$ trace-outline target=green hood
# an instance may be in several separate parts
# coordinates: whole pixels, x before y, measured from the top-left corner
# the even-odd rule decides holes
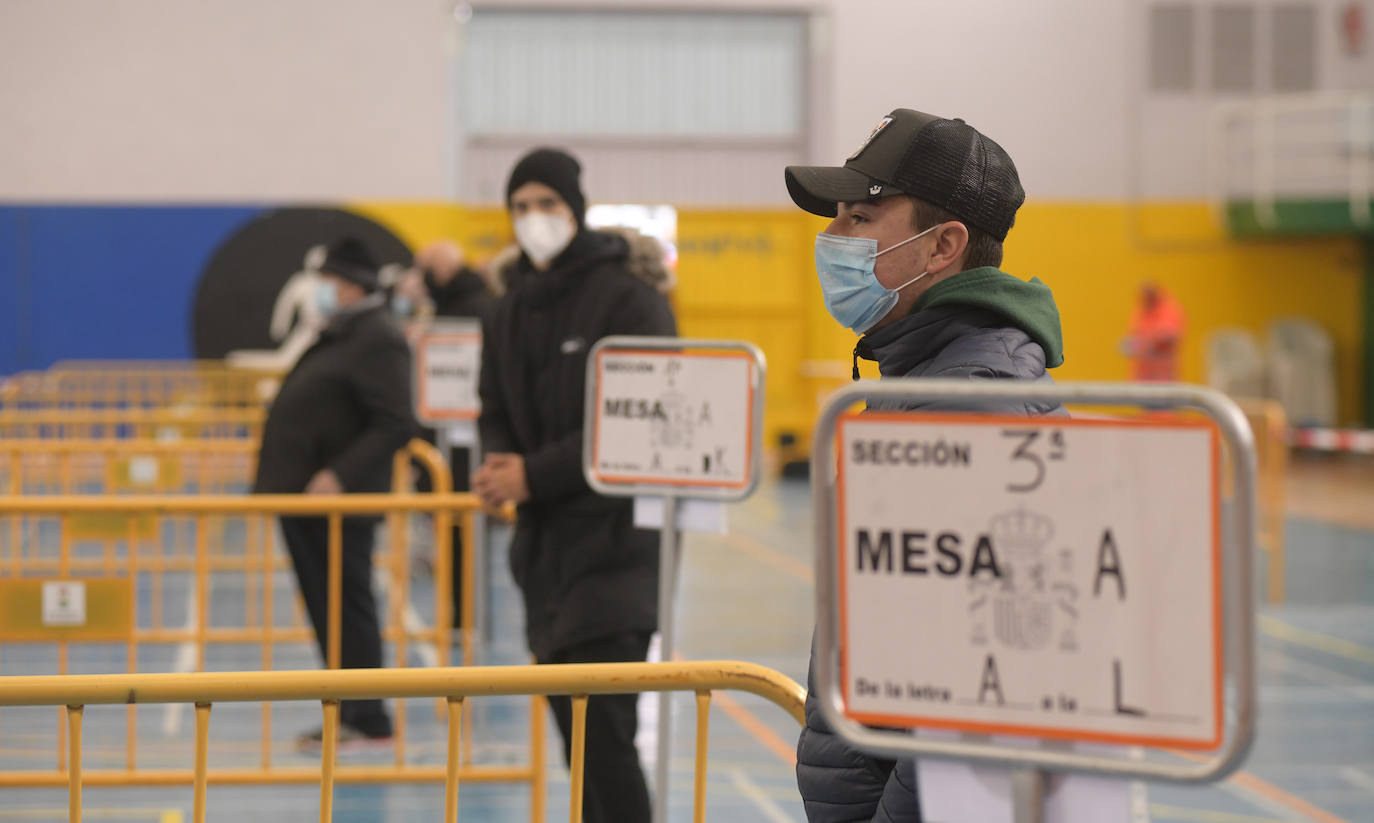
[[[1059,314],[1050,288],[1036,277],[1027,282],[992,267],[981,267],[962,272],[933,286],[919,298],[913,308],[913,312],[945,306],[959,305],[977,307],[1002,315],[1013,325],[1023,330],[1045,350],[1047,368],[1059,367],[1064,362],[1063,339]]]

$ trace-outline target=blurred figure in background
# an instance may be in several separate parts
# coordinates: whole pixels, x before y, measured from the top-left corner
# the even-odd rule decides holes
[[[414,265],[397,287],[393,300],[393,310],[404,316],[468,319],[482,323],[488,316],[498,297],[486,279],[474,269],[467,266],[461,248],[450,240],[437,240],[422,248],[415,258]],[[459,555],[462,544],[462,525],[455,521],[452,531],[452,626],[461,628],[463,567]],[[465,446],[453,446],[445,456],[451,468],[453,491],[464,492],[470,489],[469,479],[473,469],[471,450]],[[426,471],[420,470],[417,491],[430,491],[431,482]],[[438,440],[434,429],[422,429],[422,436],[432,444]]]
[[[411,354],[399,327],[386,307],[374,260],[358,240],[349,237],[331,246],[319,267],[320,288],[316,292],[317,309],[327,320],[317,339],[285,377],[264,425],[254,492],[270,494],[333,494],[390,491],[393,454],[407,443],[414,432],[411,395]],[[376,668],[382,665],[382,643],[371,577],[376,517],[349,517],[342,524],[341,664],[343,668]],[[281,527],[322,655],[328,660],[328,525],[325,517],[281,517]],[[347,749],[371,742],[390,742],[392,722],[380,700],[342,701],[338,745]],[[322,736],[318,729],[299,738],[302,748],[318,748]]]
[[[1179,379],[1179,354],[1185,326],[1185,315],[1180,303],[1159,284],[1147,281],[1141,288],[1139,301],[1132,318],[1130,334],[1122,343],[1123,352],[1131,359],[1133,381],[1175,381]]]
[[[657,620],[658,539],[656,532],[634,527],[631,499],[602,497],[589,489],[581,469],[587,351],[600,339],[613,334],[674,336],[677,328],[667,301],[654,283],[631,264],[630,251],[624,237],[587,229],[579,163],[563,151],[540,149],[527,154],[513,169],[506,189],[507,203],[521,254],[505,272],[506,294],[499,300],[486,327],[480,383],[482,409],[479,423],[485,459],[473,478],[473,487],[487,506],[519,505],[510,552],[512,573],[523,595],[528,645],[539,663],[628,662],[644,660]],[[592,696],[587,706],[584,817],[588,823],[644,823],[650,819],[649,795],[635,744],[637,695]],[[548,699],[563,738],[565,757],[570,757],[572,722],[570,699],[556,696]]]
[[[433,315],[441,317],[484,319],[494,305],[497,296],[488,282],[477,270],[467,265],[463,251],[456,243],[446,240],[437,240],[424,247],[416,256],[411,279],[421,285],[425,294],[433,304]]]

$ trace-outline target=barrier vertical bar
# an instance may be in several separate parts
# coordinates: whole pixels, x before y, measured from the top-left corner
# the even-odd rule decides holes
[[[435,533],[435,615],[434,638],[440,667],[449,665],[450,655],[453,595],[452,586],[453,555],[455,548],[452,544],[452,515],[450,511],[441,507],[435,511],[432,519]],[[442,472],[435,472],[431,482],[437,494],[442,489],[446,493],[450,484],[449,478],[439,476]],[[467,626],[462,632],[465,661],[470,642]]]
[[[544,823],[547,785],[545,734],[545,704],[543,699],[537,695],[531,697],[530,739],[531,781],[531,823]]]
[[[204,671],[207,639],[209,598],[208,518],[204,513],[196,515],[194,523],[196,532],[194,565],[196,600],[195,630],[196,640],[196,671]]]
[[[10,524],[10,544],[11,576],[18,577],[22,575],[23,561],[23,534],[26,517],[13,515],[9,518]],[[22,457],[17,453],[10,453],[10,494],[16,496],[21,495],[23,491],[22,476]]]
[[[478,526],[478,519],[472,509],[463,512],[461,559],[463,573],[461,584],[461,617],[463,645],[463,665],[468,666],[475,664],[475,649],[477,637],[476,610],[478,568],[476,539]]]
[[[663,496],[663,509],[660,535],[658,600],[660,647],[660,656],[663,661],[671,661],[675,647],[675,620],[674,597],[678,542],[677,522],[678,498],[671,493]],[[666,823],[669,795],[672,721],[672,694],[666,690],[658,693],[658,733],[655,769],[655,789],[653,797],[653,823]]]
[[[331,669],[339,669],[341,664],[342,554],[342,516],[337,512],[328,514],[328,555],[327,624],[328,634],[327,657],[327,667]]]
[[[197,702],[195,706],[196,722],[194,764],[193,805],[193,823],[205,823],[208,762],[208,739],[211,704]]]
[[[409,603],[408,588],[409,548],[407,539],[410,513],[392,510],[386,514],[387,532],[390,549],[384,572],[390,575],[388,602],[389,621],[381,621],[384,627],[388,625],[397,629],[394,645],[397,669],[406,667],[407,633],[403,618],[404,604]],[[396,765],[402,766],[405,758],[407,717],[405,700],[397,700],[394,705],[394,754]],[[409,449],[397,451],[392,464],[392,495],[402,495],[408,493]]]
[[[128,542],[127,555],[133,594],[131,606],[132,622],[127,648],[127,669],[130,674],[136,673],[138,669],[137,653],[138,649],[138,574],[139,576],[137,521],[135,515],[129,515],[125,518],[128,529]],[[132,771],[136,765],[137,703],[131,701],[126,708],[126,768]]]
[[[570,771],[570,823],[581,823],[583,812],[584,780],[585,774],[585,727],[588,695],[572,695],[571,700],[572,717]]]
[[[70,533],[66,519],[59,521],[59,544],[58,575],[59,579],[66,579],[70,573]],[[64,768],[67,760],[67,724],[63,722],[64,709],[59,709],[59,736],[57,756],[59,770]],[[68,672],[68,643],[65,637],[58,641],[58,673],[65,676]],[[66,459],[60,459],[59,469],[62,494],[70,494],[70,465]],[[39,537],[36,530],[36,543]]]
[[[696,695],[697,713],[696,752],[694,774],[694,823],[705,823],[705,803],[710,703],[711,699],[711,691],[698,691]]]
[[[447,749],[445,795],[445,823],[456,823],[458,810],[457,804],[459,780],[458,776],[460,753],[459,743],[462,736],[462,711],[465,700],[461,697],[452,697],[447,700],[448,710]]]
[[[340,703],[334,700],[325,700],[323,704],[323,716],[321,756],[320,823],[329,823],[332,819],[332,807],[337,749]]]
[[[262,550],[263,598],[262,640],[263,670],[270,671],[272,664],[274,627],[274,590],[273,585],[276,554],[275,533],[272,518],[261,514],[257,520]],[[264,769],[269,768],[271,761],[271,704],[264,701],[261,706],[261,762]]]
[[[84,707],[79,705],[66,707],[71,743],[70,765],[68,770],[69,810],[69,823],[82,823],[82,735]]]

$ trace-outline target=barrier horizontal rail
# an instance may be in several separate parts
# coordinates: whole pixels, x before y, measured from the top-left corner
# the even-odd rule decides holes
[[[245,438],[257,440],[267,413],[261,408],[164,407],[160,408],[64,408],[46,409],[0,408],[0,439],[110,439],[143,437],[152,439]]]
[[[194,492],[203,493],[246,491],[252,485],[257,463],[258,443],[246,438],[220,438],[183,440],[133,439],[46,439],[0,440],[0,490],[11,494],[88,493],[94,487],[106,494],[139,491],[150,493]]]
[[[170,785],[190,783],[193,787],[193,821],[205,821],[210,783],[307,783],[319,780],[321,788],[320,821],[331,821],[333,786],[336,782],[445,782],[445,822],[457,820],[459,782],[528,778],[532,788],[531,820],[543,821],[543,752],[537,744],[528,769],[486,769],[461,763],[462,711],[466,698],[502,695],[569,695],[573,696],[574,734],[570,795],[570,821],[580,821],[585,753],[582,739],[588,695],[690,690],[697,693],[697,728],[693,820],[704,821],[709,705],[712,691],[725,690],[749,692],[777,704],[799,723],[804,722],[804,689],[783,675],[756,664],[732,661],[584,664],[437,669],[219,673],[0,678],[0,706],[59,706],[65,709],[73,746],[71,767],[57,771],[0,773],[0,786],[68,785],[70,821],[81,820],[83,785]],[[272,774],[250,770],[211,770],[208,765],[210,710],[216,702],[321,700],[325,724],[320,769],[299,768]],[[194,767],[143,774],[118,770],[84,770],[80,753],[85,706],[194,702],[197,714]],[[445,766],[405,769],[398,766],[336,766],[339,700],[369,698],[441,698],[449,707]]]
[[[232,368],[221,361],[68,361],[41,372],[25,372],[6,378],[0,386],[0,405],[27,408],[62,407],[152,407],[180,405],[253,407],[265,405],[275,391],[280,375],[275,372]]]

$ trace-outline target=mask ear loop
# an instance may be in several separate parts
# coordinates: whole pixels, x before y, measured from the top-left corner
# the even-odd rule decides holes
[[[936,229],[943,225],[943,223],[939,223],[881,251],[870,254],[868,258],[873,259],[881,255],[914,241]]]

